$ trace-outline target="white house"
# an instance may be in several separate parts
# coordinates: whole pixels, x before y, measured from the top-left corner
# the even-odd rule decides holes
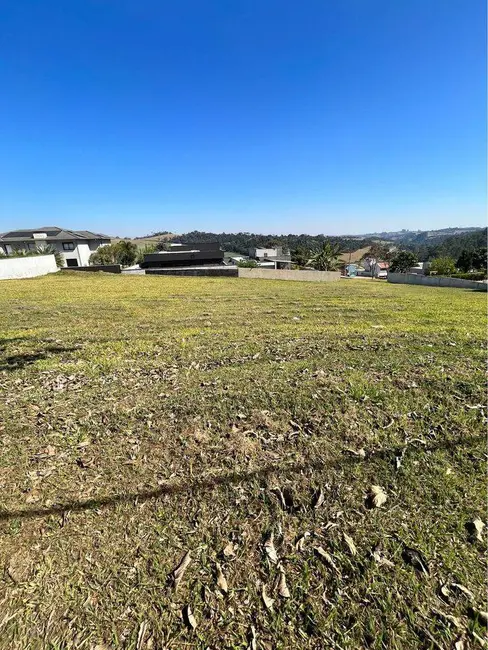
[[[106,235],[85,231],[74,231],[53,226],[18,230],[0,234],[0,252],[8,255],[17,250],[35,250],[36,248],[49,245],[57,249],[61,254],[67,267],[86,266],[89,262],[90,255],[100,247],[110,243],[110,238]]]
[[[274,248],[249,248],[249,256],[257,261],[259,267],[267,267],[277,269],[291,269],[291,255],[283,253],[282,247],[278,247]]]
[[[267,258],[273,258],[278,257],[282,255],[282,247],[275,248],[249,248],[249,256],[254,259],[263,261]]]

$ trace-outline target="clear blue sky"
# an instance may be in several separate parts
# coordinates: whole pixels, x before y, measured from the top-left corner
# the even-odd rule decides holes
[[[486,137],[485,0],[0,0],[0,231],[22,226],[59,225],[125,235],[143,234],[157,230],[180,232],[196,229],[222,231],[355,233],[399,228],[424,229],[456,225],[483,225],[486,218]]]

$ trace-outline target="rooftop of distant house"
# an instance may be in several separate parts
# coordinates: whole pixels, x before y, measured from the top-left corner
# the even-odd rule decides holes
[[[84,230],[78,231],[66,229],[55,226],[48,226],[30,229],[15,230],[0,234],[0,240],[4,242],[25,240],[30,239],[34,240],[41,239],[45,241],[78,240],[105,240],[110,241],[110,236],[103,234]]]

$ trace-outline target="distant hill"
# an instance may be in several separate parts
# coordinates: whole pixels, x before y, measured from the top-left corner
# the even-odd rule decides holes
[[[398,231],[386,231],[373,233],[369,233],[361,235],[362,238],[368,238],[386,241],[404,241],[402,242],[412,241],[420,239],[435,239],[474,232],[483,230],[483,227],[453,227],[443,229],[424,231],[419,230],[415,231],[404,230]]]
[[[463,249],[473,249],[486,247],[487,229],[476,227],[457,227],[425,231],[387,231],[360,235],[328,236],[323,234],[317,235],[300,234],[276,235],[257,234],[248,232],[230,233],[215,233],[203,231],[194,231],[177,235],[164,230],[147,236],[132,239],[139,246],[164,240],[176,239],[185,243],[208,242],[218,242],[224,251],[230,251],[244,255],[248,254],[249,248],[256,247],[272,248],[280,246],[289,251],[293,251],[298,248],[304,248],[310,250],[317,249],[326,241],[332,241],[340,246],[344,254],[342,259],[355,261],[360,259],[374,242],[383,242],[397,249],[406,249],[414,251],[422,262],[441,256],[449,256],[457,259]]]

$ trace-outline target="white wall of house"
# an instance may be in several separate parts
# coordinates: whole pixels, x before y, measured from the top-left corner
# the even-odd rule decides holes
[[[259,259],[269,257],[276,257],[282,254],[282,248],[252,248],[248,250],[251,258]]]

